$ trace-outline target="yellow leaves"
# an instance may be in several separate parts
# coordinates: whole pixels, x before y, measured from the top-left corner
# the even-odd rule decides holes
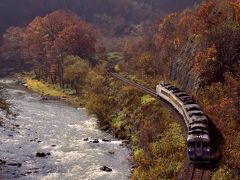
[[[27,79],[27,84],[29,89],[33,90],[33,91],[41,93],[41,94],[55,97],[62,97],[66,96],[66,94],[60,90],[54,85],[49,85],[51,84],[44,83],[41,81],[39,81],[31,79]]]
[[[142,67],[148,67],[149,65],[150,63],[151,65],[152,58],[151,54],[148,52],[144,52],[140,54],[139,58],[139,62]]]
[[[180,46],[181,40],[179,36],[177,36],[174,41],[174,45],[176,49],[177,48]]]
[[[203,67],[202,66],[202,62],[205,58],[204,54],[202,52],[198,52],[195,56],[194,58],[195,64],[195,66],[194,67],[197,72],[201,72],[201,71]]]
[[[156,99],[148,95],[145,95],[141,97],[141,104],[144,105],[150,105],[156,102]]]
[[[97,93],[102,93],[101,90],[102,92],[102,88],[99,87],[103,86],[104,81],[104,77],[98,73],[92,70],[93,71],[90,71],[87,75],[86,79],[86,83],[88,84],[90,90],[91,90]]]
[[[201,52],[197,52],[194,58],[195,66],[194,66],[196,71],[202,73],[200,72],[204,72],[204,71],[207,67],[209,63],[217,61],[217,50],[215,46],[214,46],[207,48],[205,51]]]
[[[77,56],[67,56],[64,60],[64,78],[71,81],[79,81],[81,79],[82,82],[85,78],[90,68],[88,63],[84,60]]]

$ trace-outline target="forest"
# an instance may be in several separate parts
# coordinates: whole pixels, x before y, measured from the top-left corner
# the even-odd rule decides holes
[[[217,164],[213,174],[213,179],[234,179],[240,176],[240,141],[239,137],[240,117],[240,4],[238,0],[227,0],[185,1],[149,0],[123,0],[115,1],[105,0],[100,2],[69,0],[51,1],[50,5],[44,1],[35,1],[23,0],[10,3],[0,2],[1,13],[1,26],[2,37],[0,51],[0,68],[12,68],[18,72],[31,71],[35,81],[60,87],[65,93],[69,88],[75,92],[75,96],[83,100],[80,104],[85,106],[90,113],[96,114],[103,129],[110,129],[117,137],[130,140],[133,146],[134,160],[136,164],[132,177],[134,179],[153,179],[164,178],[169,179],[176,178],[184,164],[178,159],[184,159],[185,147],[184,136],[179,124],[175,122],[169,111],[152,98],[138,92],[133,88],[123,85],[112,78],[108,72],[108,62],[117,59],[115,68],[118,73],[155,90],[156,84],[163,80],[172,83],[191,94],[202,107],[213,123],[221,133],[222,138],[215,157]],[[16,8],[16,16],[7,15],[9,8]],[[26,11],[27,7],[31,7],[31,11]]]
[[[16,0],[12,0],[10,3],[4,0],[0,2],[0,13],[1,17],[0,22],[0,32],[3,32],[7,27],[12,26],[20,26],[28,24],[35,16],[42,16],[55,10],[62,9],[69,9],[71,10],[88,21],[93,23],[99,26],[106,31],[108,28],[113,29],[113,33],[120,35],[124,34],[125,31],[129,31],[128,29],[132,26],[150,21],[156,20],[165,13],[169,12],[178,11],[184,8],[189,7],[200,1],[194,0],[182,0],[180,4],[177,0],[170,1],[164,0],[156,0],[152,1],[140,0],[117,0],[119,1],[105,0],[100,1],[98,0],[89,1],[87,0],[50,0],[52,1],[44,0],[22,0],[20,1]]]

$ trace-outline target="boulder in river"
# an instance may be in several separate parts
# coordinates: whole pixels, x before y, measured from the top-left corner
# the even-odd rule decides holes
[[[23,165],[20,163],[9,163],[6,165],[13,166],[21,167]]]
[[[83,141],[88,141],[90,139],[88,138],[84,138]]]
[[[108,139],[103,138],[102,141],[105,142],[112,142],[110,141],[112,140]]]
[[[122,144],[129,144],[131,142],[128,140],[122,140]]]
[[[94,143],[99,143],[99,140],[97,139],[95,139],[91,142]]]
[[[0,158],[0,165],[6,164],[6,161],[5,160],[1,160]]]
[[[49,153],[37,152],[36,155],[38,157],[45,157],[49,155],[51,155],[51,153]]]
[[[111,172],[112,170],[112,169],[106,166],[104,166],[100,168],[100,170],[108,172]]]
[[[87,141],[93,143],[99,143],[99,140],[95,138],[84,138],[83,141]]]
[[[105,126],[100,127],[101,130],[106,131],[110,129],[109,125],[105,125]]]
[[[49,97],[47,96],[41,96],[42,100],[49,100]]]
[[[113,151],[108,151],[108,153],[112,155],[116,153]]]

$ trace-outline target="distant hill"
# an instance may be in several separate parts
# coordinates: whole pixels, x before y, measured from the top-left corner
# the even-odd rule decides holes
[[[190,7],[199,2],[200,0],[133,0],[66,0],[20,0],[0,0],[0,33],[10,26],[18,26],[25,25],[29,22],[36,16],[42,16],[57,9],[70,9],[75,12],[89,21],[104,27],[109,26],[109,23],[113,23],[113,26],[116,26],[113,33],[120,34],[125,32],[127,28],[131,24],[139,24],[144,21],[152,21],[158,18],[164,14],[164,13],[182,10],[183,8]]]

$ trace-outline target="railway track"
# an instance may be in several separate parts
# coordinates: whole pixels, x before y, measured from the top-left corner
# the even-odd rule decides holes
[[[185,179],[194,180],[211,180],[211,171],[207,169],[205,168],[207,167],[203,167],[191,164],[188,164],[188,170],[185,175],[184,178],[178,178],[181,179],[187,180]],[[130,80],[123,77],[117,73],[110,71],[109,73],[114,77],[119,80],[123,82],[124,84],[132,86],[136,88],[142,92],[152,96],[153,97],[155,97],[159,102],[160,100],[161,104],[169,107],[166,103],[161,100],[155,92],[154,90],[144,87],[144,86]],[[178,119],[179,119],[179,116],[173,115]],[[174,111],[172,111],[173,113],[174,115]]]
[[[210,170],[203,168],[205,167],[196,166],[198,165],[193,165],[191,164],[189,168],[189,180],[210,180],[211,178],[211,174]]]
[[[129,80],[123,77],[116,73],[110,72],[111,75],[125,83],[125,84],[130,85],[134,87],[135,87],[141,91],[150,95],[156,98],[158,98],[158,96],[155,92],[154,90],[147,88],[139,84]]]

